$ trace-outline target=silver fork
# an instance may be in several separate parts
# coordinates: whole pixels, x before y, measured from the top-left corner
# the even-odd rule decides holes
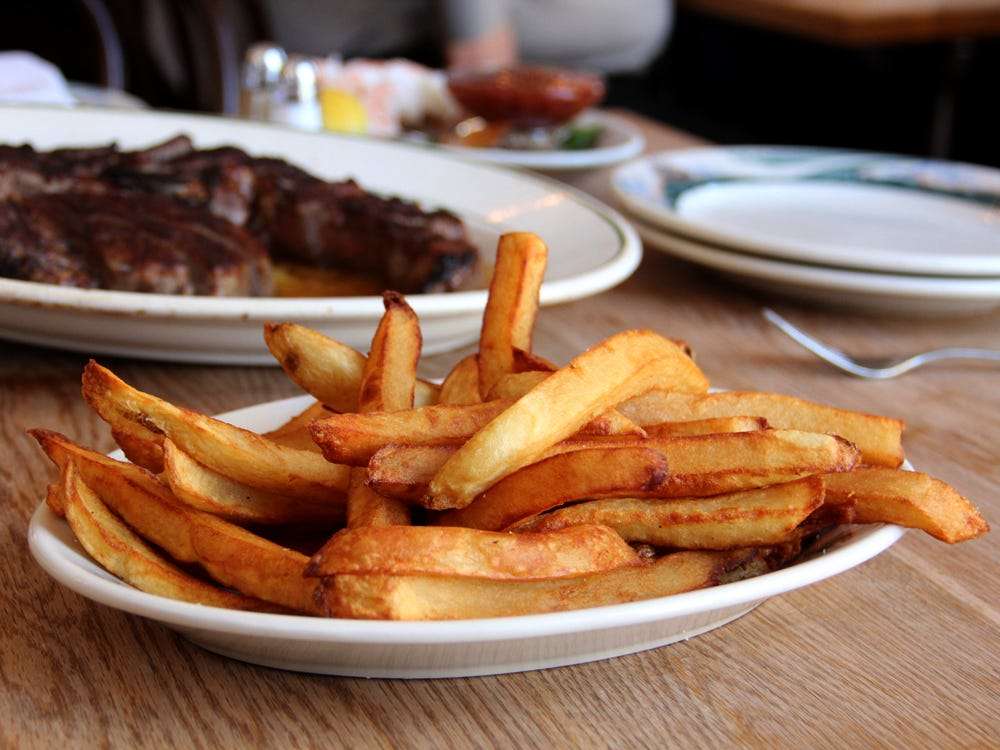
[[[952,347],[937,349],[900,359],[886,358],[858,358],[852,357],[812,337],[769,308],[762,308],[762,314],[771,323],[795,341],[818,357],[841,370],[859,377],[873,379],[890,379],[930,362],[949,359],[968,359],[1000,361],[1000,350],[980,348]]]

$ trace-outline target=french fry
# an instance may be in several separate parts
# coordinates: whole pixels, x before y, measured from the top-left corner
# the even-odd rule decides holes
[[[481,403],[482,399],[479,392],[479,376],[477,356],[472,354],[459,361],[444,380],[442,384],[438,403],[445,405],[468,405]]]
[[[264,437],[282,445],[289,447],[315,451],[319,450],[312,440],[308,430],[309,424],[333,413],[330,408],[317,401],[312,404],[303,411],[279,427],[268,432],[262,433]]]
[[[818,473],[847,471],[855,466],[859,455],[852,445],[836,436],[787,430],[762,431],[648,439],[620,438],[572,439],[553,446],[545,453],[547,457],[571,451],[639,447],[655,450],[665,455],[669,468],[667,479],[649,496],[678,498],[722,494],[787,482]],[[369,467],[369,481],[380,493],[406,499],[421,497],[422,489],[458,449],[452,446],[441,446],[431,449],[418,446],[388,446],[373,457]]]
[[[923,473],[881,468],[870,468],[824,476],[829,501],[834,504],[847,501],[854,502],[857,523],[891,523],[922,530],[941,541],[955,543],[975,538],[988,532],[989,525],[973,504],[948,485]]]
[[[438,445],[454,445],[465,441],[507,409],[513,405],[514,401],[505,400],[460,406],[439,404],[405,411],[362,414],[334,414],[309,426],[312,436],[328,461],[363,467],[377,451],[389,444],[401,444],[431,446]],[[609,436],[620,430],[626,431],[624,436],[633,435],[638,428],[629,420],[615,421],[602,414],[583,426],[580,432],[581,436]]]
[[[595,449],[566,452],[525,467],[502,479],[464,508],[447,512],[436,518],[435,524],[443,526],[459,526],[499,531],[522,519],[567,502],[584,498],[623,497],[642,491],[655,491],[668,477],[668,463],[662,453],[646,447]]]
[[[83,372],[83,396],[104,419],[107,413],[124,417],[150,430],[162,432],[194,459],[217,472],[244,484],[277,493],[308,500],[340,503],[347,488],[349,468],[327,462],[317,453],[287,447],[256,434],[221,421],[181,408],[131,387],[105,368],[91,361]]]
[[[210,513],[235,523],[284,524],[318,521],[340,524],[345,520],[344,504],[315,503],[274,493],[240,484],[202,465],[186,454],[168,439],[164,441],[164,470],[161,476],[178,500],[195,509]]]
[[[35,429],[32,434],[57,466],[73,465],[84,483],[131,528],[181,562],[199,563],[212,578],[249,596],[298,611],[315,612],[318,605],[314,601],[315,582],[302,578],[308,557],[275,544],[214,516],[184,506],[171,495],[168,489],[140,467],[117,461],[77,445],[57,433]]]
[[[278,545],[239,527],[208,514],[192,511],[190,534],[197,561],[213,579],[251,596],[303,613],[320,614],[319,605],[316,601],[316,581],[303,577],[309,558],[298,552]]]
[[[649,437],[669,437],[692,436],[725,433],[750,432],[768,429],[769,425],[766,419],[762,417],[742,416],[732,416],[684,421],[664,422],[647,426],[643,428]]]
[[[417,317],[399,294],[386,292],[384,296],[385,312],[374,335],[370,354],[364,368],[358,400],[359,413],[398,411],[412,409],[417,366],[421,347],[421,334]],[[352,470],[347,503],[348,527],[403,525],[410,525],[410,510],[397,499],[382,497],[367,485],[367,470],[359,467]]]
[[[707,498],[663,499],[601,499],[572,505],[515,525],[513,531],[553,531],[581,524],[599,524],[611,527],[626,541],[680,549],[728,549],[779,544],[790,538],[798,526],[823,504],[824,487],[822,478],[811,477],[793,482]]]
[[[154,473],[160,473],[163,469],[163,460],[162,435],[158,435],[135,423],[123,419],[112,425],[112,437],[128,459],[130,461]]]
[[[361,378],[366,357],[357,351],[304,326],[292,323],[267,323],[263,329],[266,344],[289,378],[320,401],[338,411],[347,412],[356,411]],[[418,381],[413,402],[420,407],[437,402],[438,386],[424,381]]]
[[[100,498],[81,481],[73,463],[68,463],[64,474],[65,516],[75,535],[89,555],[111,573],[141,591],[174,599],[210,606],[244,610],[275,611],[274,607],[259,600],[223,589],[193,577],[159,555],[109,511]]]
[[[143,537],[160,547],[175,559],[184,562],[196,562],[196,556],[190,541],[188,518],[190,511],[172,496],[168,488],[146,470],[133,464],[117,461],[97,452],[82,447],[60,434],[49,430],[35,429],[29,431],[55,465],[63,471],[68,464],[74,465],[82,481],[89,487],[120,517]]]
[[[668,421],[751,415],[763,417],[773,429],[789,429],[836,434],[856,444],[865,464],[897,468],[903,460],[901,439],[904,423],[899,420],[835,408],[780,394],[733,391],[699,395],[654,390],[619,405],[618,410],[641,426]]]
[[[311,561],[306,575],[319,576],[350,574],[430,575],[484,578],[499,580],[534,580],[576,576],[640,564],[640,560],[632,548],[610,529],[600,526],[584,525],[544,534],[510,534],[454,527],[402,526],[369,527],[339,531]]]
[[[425,506],[437,509],[459,508],[469,504],[475,496],[504,476],[540,459],[547,449],[575,432],[619,401],[645,392],[658,383],[670,382],[679,389],[700,392],[707,389],[707,380],[689,358],[673,343],[649,331],[628,331],[609,338],[574,359],[570,364],[553,374],[470,438],[446,463],[430,483]]]
[[[539,293],[547,262],[547,248],[538,236],[531,233],[521,232],[503,234],[498,243],[495,268],[492,278],[480,336],[478,362],[480,395],[484,397],[502,375],[514,372],[514,348],[530,352],[533,329],[539,302]]]
[[[323,609],[330,616],[369,619],[410,620],[440,620],[501,617],[588,608],[666,596],[715,585],[726,574],[754,557],[754,553],[740,552],[680,552],[664,556],[652,563],[572,578],[537,581],[518,581],[420,575],[337,575],[324,591]]]
[[[516,347],[513,350],[513,374],[532,371],[553,372],[560,368],[558,365],[536,353]]]

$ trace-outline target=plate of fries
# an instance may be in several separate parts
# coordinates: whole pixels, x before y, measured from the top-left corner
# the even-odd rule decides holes
[[[713,390],[686,343],[644,329],[617,333],[559,367],[532,350],[531,340],[548,250],[535,234],[515,233],[501,236],[477,353],[461,359],[440,385],[416,377],[421,347],[420,321],[402,296],[389,291],[368,356],[296,323],[268,324],[264,341],[289,376],[309,394],[209,417],[135,389],[94,361],[83,372],[83,397],[112,430],[122,452],[106,456],[45,428],[30,431],[59,470],[29,528],[33,556],[55,579],[87,598],[163,623],[210,650],[248,662],[308,672],[374,677],[438,677],[484,675],[580,663],[662,646],[722,626],[771,596],[822,580],[860,564],[890,547],[911,526],[953,544],[989,531],[975,507],[952,488],[904,464],[901,420],[833,408],[780,394]]]

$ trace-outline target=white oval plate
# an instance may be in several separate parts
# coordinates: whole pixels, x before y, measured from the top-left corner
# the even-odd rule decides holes
[[[861,311],[907,315],[965,314],[986,312],[1000,306],[1000,278],[943,278],[913,275],[895,275],[800,264],[764,258],[698,242],[637,222],[636,227],[646,246],[720,272],[746,285],[797,299]]]
[[[1000,170],[966,164],[868,153],[806,148],[743,146],[664,152],[639,159],[617,169],[612,178],[613,191],[628,209],[660,228],[739,251],[808,263],[896,273],[978,277],[1000,276]]]
[[[162,623],[209,650],[247,662],[298,671],[349,676],[411,678],[476,676],[530,670],[593,661],[662,646],[714,629],[746,613],[768,597],[805,586],[857,566],[888,548],[906,532],[893,525],[841,527],[818,549],[796,564],[758,578],[658,599],[567,612],[515,617],[442,622],[382,622],[252,613],[191,604],[140,592],[102,570],[83,552],[66,523],[52,513],[43,501],[31,519],[28,536],[30,548],[38,563],[59,582],[88,599]],[[219,415],[224,419],[245,428],[262,431],[272,429],[303,410],[312,400],[306,395],[262,404]]]
[[[543,306],[578,299],[608,289],[628,277],[639,263],[642,248],[633,229],[617,212],[567,185],[544,178],[467,161],[437,150],[399,143],[325,134],[311,134],[271,125],[216,117],[157,112],[2,106],[0,110],[0,143],[30,142],[41,148],[74,145],[96,145],[116,140],[126,148],[145,146],[179,133],[190,133],[200,147],[233,143],[255,154],[278,155],[328,180],[354,176],[369,190],[414,199],[427,207],[447,207],[466,220],[481,251],[484,269],[490,267],[498,234],[512,230],[537,232],[548,244],[551,258],[540,296]],[[175,296],[73,288],[0,278],[0,338],[87,352],[192,362],[235,364],[274,364],[261,337],[261,324],[269,320],[302,322],[359,349],[366,349],[383,308],[380,297],[304,298],[226,298]],[[445,294],[412,295],[407,299],[421,318],[425,353],[445,351],[476,340],[487,293],[481,288]]]
[[[454,145],[436,144],[435,147],[458,154],[466,158],[486,163],[554,172],[593,169],[619,164],[640,154],[645,146],[645,138],[639,130],[624,119],[600,110],[589,110],[578,117],[574,122],[579,125],[599,125],[604,128],[599,145],[593,148],[576,150],[523,150],[492,148],[473,148]]]

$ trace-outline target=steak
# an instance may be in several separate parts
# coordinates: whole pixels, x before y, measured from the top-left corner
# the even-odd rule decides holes
[[[245,230],[229,222],[164,196],[106,191],[100,194],[70,193],[42,193],[0,203],[0,276],[71,286],[166,294],[244,296],[256,296],[271,292],[270,264],[265,247]]]
[[[369,194],[353,180],[326,182],[280,159],[254,157],[233,146],[199,150],[184,135],[140,151],[122,151],[113,146],[38,152],[28,146],[0,146],[0,201],[15,201],[20,207],[7,209],[28,222],[43,216],[48,223],[38,229],[49,243],[42,255],[54,254],[57,236],[65,247],[63,260],[44,272],[22,257],[27,248],[23,241],[0,242],[0,275],[48,273],[71,285],[94,274],[93,258],[106,255],[103,247],[91,245],[88,263],[68,257],[82,247],[80,237],[57,235],[53,202],[35,204],[27,198],[39,194],[67,193],[76,196],[69,203],[99,207],[102,200],[117,202],[120,207],[143,196],[171,201],[187,210],[183,214],[167,213],[153,222],[159,231],[168,232],[172,221],[187,243],[177,252],[190,260],[166,260],[168,249],[152,241],[153,231],[145,217],[122,208],[97,211],[99,215],[112,222],[118,237],[127,237],[126,222],[134,220],[145,245],[130,256],[133,269],[143,266],[139,252],[157,252],[148,269],[171,267],[175,276],[163,286],[216,290],[175,293],[228,294],[227,289],[241,287],[211,275],[216,263],[223,265],[222,277],[231,282],[238,276],[262,291],[270,287],[258,258],[261,244],[273,258],[285,258],[318,266],[365,272],[379,276],[388,288],[410,293],[453,290],[470,275],[479,257],[459,217],[442,210],[426,212],[411,202]],[[193,238],[194,217],[218,218],[247,231],[224,234],[216,224],[205,223],[212,240]],[[244,273],[234,275],[234,248],[239,242],[247,242]],[[201,241],[207,258],[200,266],[194,256]],[[184,262],[192,264],[186,276],[179,269]],[[207,272],[211,278],[200,284],[195,278]],[[57,226],[68,232],[68,220]],[[82,226],[93,228],[93,219]]]

